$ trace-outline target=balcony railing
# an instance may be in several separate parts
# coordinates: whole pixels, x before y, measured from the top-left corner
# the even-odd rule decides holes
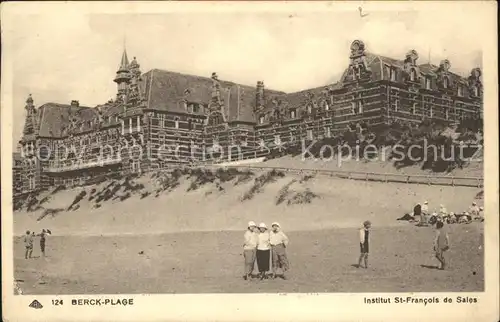
[[[121,158],[115,158],[111,159],[93,160],[85,162],[79,162],[71,164],[58,164],[54,162],[50,163],[48,167],[44,167],[43,171],[50,172],[55,172],[57,173],[85,169],[105,166],[110,165],[118,164],[122,162]]]

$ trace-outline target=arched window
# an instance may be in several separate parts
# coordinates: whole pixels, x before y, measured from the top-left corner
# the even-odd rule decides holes
[[[443,80],[443,86],[445,89],[448,88],[449,84],[449,81],[447,77],[446,76]]]
[[[477,97],[479,96],[479,90],[478,86],[474,86],[473,89],[474,96]]]
[[[265,116],[262,114],[260,115],[259,116],[259,124],[264,124],[265,120]]]
[[[310,114],[312,113],[312,105],[310,104],[308,105],[307,106],[307,113]]]
[[[174,120],[175,124],[175,128],[178,129],[179,127],[179,117],[175,117]]]

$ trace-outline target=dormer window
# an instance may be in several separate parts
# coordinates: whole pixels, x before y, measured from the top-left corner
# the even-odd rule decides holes
[[[457,91],[458,91],[457,95],[458,93],[458,96],[463,97],[464,93],[464,90],[462,85],[459,85]]]
[[[389,65],[384,65],[384,69],[385,79],[390,79],[391,71],[391,69]]]
[[[444,77],[443,82],[443,88],[447,89],[449,86],[449,81],[447,77]]]
[[[296,111],[297,110],[293,109],[291,110],[290,111],[290,118],[292,119],[296,118]]]
[[[307,113],[310,114],[312,113],[312,105],[308,105],[307,108]]]
[[[396,81],[396,70],[395,68],[391,68],[390,71],[390,80],[394,82]]]
[[[431,89],[431,79],[430,77],[426,77],[425,80],[425,88],[429,90]]]
[[[417,75],[416,70],[412,68],[410,71],[410,79],[412,82],[416,81],[417,77]]]
[[[329,102],[325,102],[325,103],[324,107],[325,111],[329,111],[330,107],[328,103]]]
[[[259,124],[264,124],[265,119],[264,115],[260,115],[259,118]]]
[[[479,88],[476,86],[474,86],[473,89],[473,93],[475,97],[478,97],[479,95]]]
[[[192,111],[194,113],[199,113],[200,111],[200,105],[198,104],[193,104]]]

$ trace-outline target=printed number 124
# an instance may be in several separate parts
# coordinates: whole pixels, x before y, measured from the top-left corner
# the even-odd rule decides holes
[[[56,300],[52,300],[52,305],[59,306],[59,305],[63,305],[63,300],[55,299]]]

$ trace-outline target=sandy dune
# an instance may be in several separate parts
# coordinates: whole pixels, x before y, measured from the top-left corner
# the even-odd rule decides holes
[[[165,192],[156,197],[152,194],[142,199],[138,193],[123,201],[111,200],[102,203],[100,208],[96,209],[85,199],[80,202],[80,208],[75,211],[64,211],[37,221],[44,209],[33,212],[14,212],[14,230],[16,235],[23,234],[26,229],[38,231],[44,228],[49,228],[57,235],[155,234],[188,231],[208,231],[241,230],[249,220],[269,223],[278,220],[288,231],[299,230],[312,230],[345,227],[357,227],[364,219],[370,219],[377,226],[388,226],[401,225],[395,219],[410,211],[415,203],[428,200],[431,209],[438,209],[439,204],[444,204],[451,211],[461,211],[467,208],[480,190],[476,188],[431,186],[425,185],[367,182],[328,178],[319,176],[302,183],[297,181],[290,185],[290,192],[303,192],[308,189],[319,197],[306,204],[287,205],[285,202],[276,206],[276,201],[282,188],[294,179],[300,181],[300,177],[288,175],[266,185],[251,200],[241,201],[241,197],[250,190],[254,184],[253,180],[237,185],[232,182],[226,182],[222,184],[224,191],[220,191],[212,184],[206,184],[193,191],[187,191],[191,181],[185,178],[180,180],[180,185],[171,192]],[[60,192],[50,196],[50,200],[42,206],[45,208],[67,208],[84,187]],[[139,179],[147,186],[153,180],[148,176]],[[87,191],[98,187],[85,187]]]

